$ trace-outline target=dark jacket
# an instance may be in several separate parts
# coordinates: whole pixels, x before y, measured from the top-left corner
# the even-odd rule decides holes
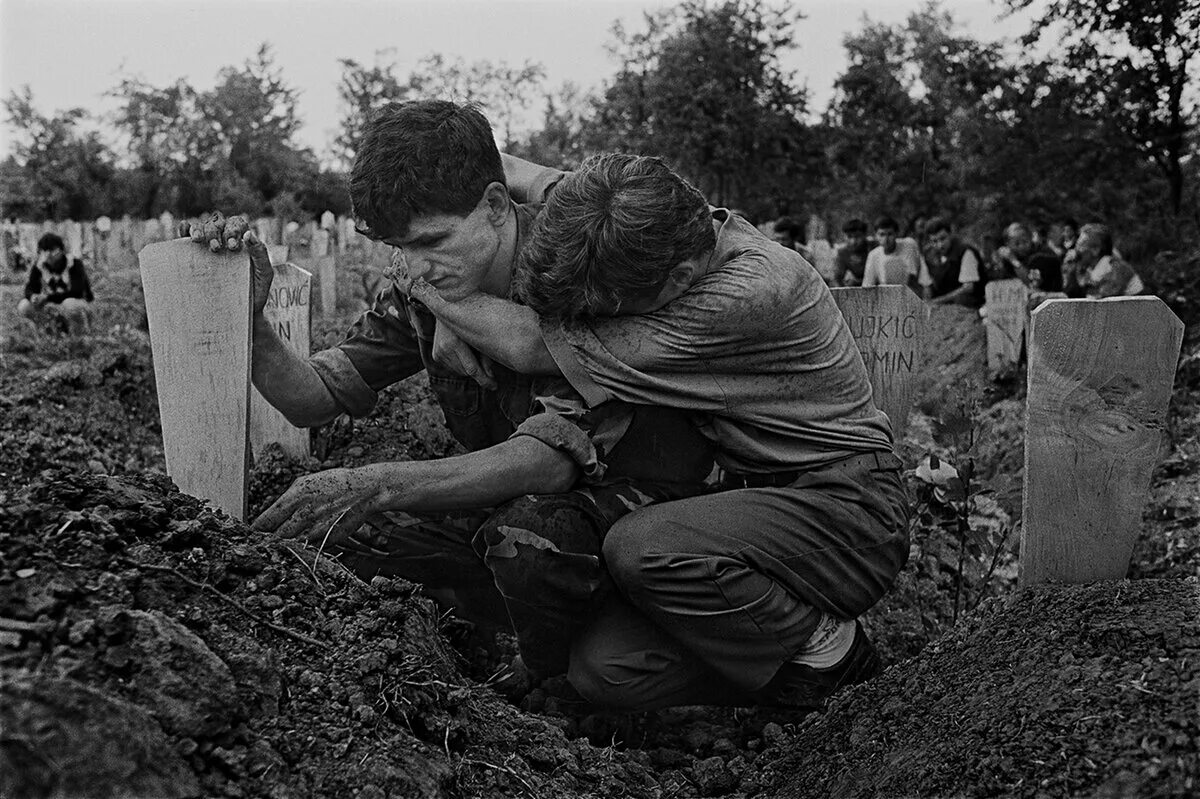
[[[59,303],[68,298],[76,298],[91,302],[94,298],[82,261],[76,258],[68,258],[68,266],[63,272],[55,273],[43,265],[31,269],[25,288],[25,298],[29,299],[36,295],[45,293],[47,303]]]
[[[926,258],[926,265],[933,282],[931,288],[933,297],[943,296],[957,290],[961,285],[959,277],[963,257],[968,252],[973,253],[978,263],[979,279],[974,285],[973,298],[976,306],[982,306],[984,302],[985,266],[982,256],[976,248],[955,237],[951,240],[949,252],[939,262],[933,258]]]

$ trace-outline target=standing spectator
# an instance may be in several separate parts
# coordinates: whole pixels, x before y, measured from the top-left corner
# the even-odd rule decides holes
[[[1061,251],[1059,254],[1064,259],[1076,246],[1080,231],[1078,223],[1072,218],[1066,217],[1060,223],[1060,234],[1058,246]]]
[[[1093,223],[1084,225],[1080,230],[1076,246],[1069,254],[1063,268],[1064,288],[1069,297],[1084,297],[1096,299],[1142,294],[1145,289],[1143,282],[1130,265],[1114,250],[1112,234],[1108,226]]]
[[[1048,292],[1062,290],[1062,261],[1047,247],[1036,247],[1030,227],[1022,222],[1014,222],[1005,229],[1005,242],[994,254],[989,275],[990,279],[1020,279],[1032,288]]]
[[[893,218],[884,215],[875,222],[875,233],[879,244],[869,252],[865,265],[862,286],[867,287],[890,284],[907,285],[915,289],[921,270],[922,260],[918,244],[913,238],[898,238],[899,226]]]
[[[77,258],[67,256],[62,238],[55,233],[46,233],[39,239],[37,263],[30,271],[22,300],[18,303],[17,310],[20,315],[36,321],[39,316],[56,317],[61,320],[69,333],[79,333],[87,330],[89,319],[89,308],[93,295],[82,261]]]
[[[862,286],[867,256],[876,243],[867,236],[868,231],[866,222],[857,218],[853,218],[844,224],[842,229],[847,241],[839,247],[836,254],[836,265],[833,281],[833,286],[850,287]]]
[[[953,235],[950,221],[942,216],[931,220],[926,229],[929,240],[925,262],[925,267],[920,280],[925,298],[939,304],[953,303],[977,308],[983,304],[983,261],[977,249]]]

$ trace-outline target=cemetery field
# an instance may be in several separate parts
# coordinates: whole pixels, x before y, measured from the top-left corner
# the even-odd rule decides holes
[[[174,489],[167,477],[140,275],[131,259],[96,274],[97,314],[94,337],[84,341],[0,322],[0,796],[488,797],[942,797],[1009,796],[1186,797],[1200,792],[1200,330],[1189,321],[1162,434],[1163,446],[1137,521],[1128,579],[1082,585],[1019,587],[1026,392],[1022,370],[989,377],[984,326],[974,310],[934,307],[908,402],[913,409],[900,447],[915,508],[911,555],[896,587],[863,621],[890,667],[881,677],[838,695],[823,713],[685,708],[651,714],[611,715],[582,705],[558,679],[505,699],[486,685],[513,644],[473,634],[404,581],[358,582],[322,552],[262,537]],[[373,416],[313,431],[311,457],[296,459],[275,448],[259,453],[250,474],[249,515],[262,511],[298,474],[389,459],[438,457],[456,450],[424,383],[415,378],[387,392]],[[311,347],[335,343],[373,288],[370,253],[336,254],[336,306],[312,318]],[[930,453],[972,475],[964,499],[927,480]]]

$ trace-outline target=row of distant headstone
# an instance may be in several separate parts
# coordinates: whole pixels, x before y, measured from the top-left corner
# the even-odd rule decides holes
[[[1027,585],[1050,581],[1079,582],[1122,578],[1126,573],[1152,471],[1158,459],[1164,419],[1182,341],[1183,323],[1156,297],[1132,297],[1106,300],[1052,299],[1033,311],[1028,327],[1029,362],[1020,582]],[[247,470],[252,451],[275,441],[297,456],[308,454],[308,435],[271,416],[275,411],[254,395],[249,379],[251,277],[247,258],[210,252],[182,241],[146,247],[141,259],[168,472],[183,489],[240,518],[246,511]],[[868,369],[878,405],[891,417],[898,438],[905,429],[912,402],[913,376],[920,369],[929,315],[929,307],[904,286],[833,289],[833,294]],[[294,266],[279,263],[266,314],[283,338],[307,356],[310,276]],[[203,307],[185,300],[198,291],[210,297]]]
[[[18,223],[11,227],[6,225],[2,233],[4,241],[0,247],[0,268],[9,271],[12,248],[19,247],[31,256],[36,253],[38,240],[44,233],[53,232],[62,236],[68,255],[84,258],[89,267],[104,269],[123,252],[134,256],[149,244],[171,240],[177,236],[177,219],[168,212],[155,219],[137,220],[127,216],[106,221],[77,222],[73,220]],[[352,250],[379,246],[357,233],[352,219],[348,217],[335,217],[330,214],[322,223],[310,221],[289,231],[287,222],[278,218],[265,217],[254,220],[253,226],[263,242],[269,245],[287,245],[300,255],[292,257],[319,257]]]

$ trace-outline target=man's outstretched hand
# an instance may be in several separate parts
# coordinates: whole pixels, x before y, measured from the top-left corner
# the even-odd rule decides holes
[[[383,492],[381,476],[371,466],[356,468],[337,468],[304,476],[296,480],[283,495],[252,523],[254,529],[275,534],[282,538],[303,540],[314,546],[325,548],[339,544],[356,531],[370,515],[384,509],[381,505]]]
[[[254,275],[252,309],[255,314],[261,313],[267,302],[274,275],[267,248],[258,238],[244,215],[225,216],[218,211],[214,211],[202,219],[195,222],[182,221],[179,226],[179,234],[207,247],[214,253],[224,251],[237,252],[245,248],[250,257]]]

